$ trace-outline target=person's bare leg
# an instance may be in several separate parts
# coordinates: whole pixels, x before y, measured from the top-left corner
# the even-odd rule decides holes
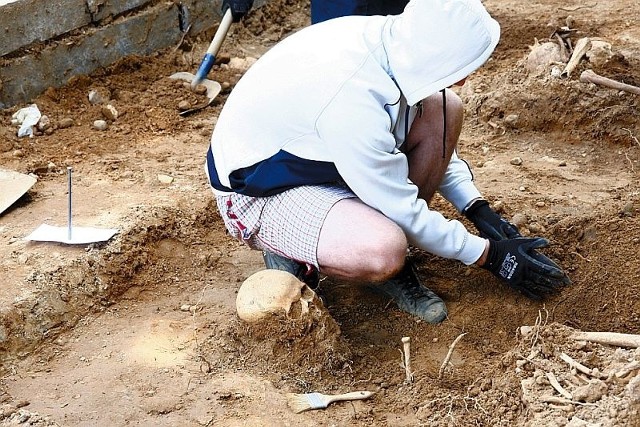
[[[408,159],[409,169],[409,179],[419,187],[419,197],[429,202],[442,182],[443,177],[456,146],[462,128],[463,112],[462,100],[451,90],[446,90],[446,117],[447,121],[446,128],[446,140],[443,148],[444,117],[443,112],[443,97],[441,92],[436,93],[423,101],[423,113],[415,118],[405,143],[402,148]]]
[[[329,212],[323,224],[319,239],[317,251],[318,261],[321,273],[333,278],[347,281],[353,283],[377,283],[382,282],[395,275],[403,266],[408,244],[403,231],[392,221],[356,198],[342,200],[335,204]]]

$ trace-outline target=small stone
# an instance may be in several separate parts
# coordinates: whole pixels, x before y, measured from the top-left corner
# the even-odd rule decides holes
[[[511,115],[507,115],[504,119],[504,123],[507,127],[512,128],[517,128],[518,121],[519,117],[517,114],[509,114]]]
[[[535,234],[544,233],[545,231],[544,227],[541,225],[537,223],[532,223],[528,225],[528,228],[530,232]]]
[[[603,381],[595,380],[590,383],[580,387],[576,388],[573,394],[573,398],[578,401],[581,401],[591,403],[595,402],[601,399],[606,393],[608,387]]]
[[[43,132],[50,128],[51,126],[51,121],[47,115],[42,115],[37,124],[37,129]]]
[[[179,102],[178,106],[178,110],[183,111],[185,111],[191,108],[191,106],[189,102],[185,100],[183,100]]]
[[[621,213],[626,216],[632,216],[635,210],[633,202],[629,202],[624,205],[624,206]]]
[[[95,120],[93,123],[94,130],[95,129],[101,131],[103,131],[107,129],[108,127],[108,123],[104,120]]]
[[[530,326],[526,326],[526,325],[520,327],[520,333],[523,337],[527,337],[532,331],[534,329]]]
[[[565,161],[561,161],[558,165],[559,167],[563,167],[567,166],[567,162]]]
[[[157,177],[159,181],[163,184],[171,184],[174,180],[174,178],[168,175],[162,174],[158,174]]]
[[[512,223],[518,227],[521,227],[527,224],[527,218],[525,214],[521,213],[518,213],[514,214],[511,220]]]
[[[194,89],[194,92],[199,95],[206,95],[207,91],[207,87],[206,86],[202,84],[198,84]]]
[[[88,97],[90,103],[94,105],[102,104],[108,102],[110,98],[110,93],[109,95],[108,90],[100,88],[101,89],[94,89],[89,92]]]
[[[519,166],[522,165],[523,161],[522,158],[518,157],[517,157],[510,159],[510,164],[513,165]]]
[[[502,213],[504,210],[504,202],[499,200],[494,203],[493,204],[493,209],[498,213]]]
[[[545,207],[545,202],[543,201],[538,201],[537,203],[536,201],[536,206],[539,207]]]
[[[111,121],[115,121],[118,117],[119,114],[115,107],[110,104],[109,104],[102,107],[101,110],[102,115],[108,120]]]
[[[74,124],[74,120],[70,118],[62,118],[58,124],[58,127],[61,129],[69,128],[73,126]]]
[[[187,304],[183,304],[182,306],[181,304],[180,310],[184,312],[189,312],[191,309],[191,305]]]
[[[24,157],[24,152],[22,150],[18,149],[16,150],[14,150],[12,154],[14,156],[12,157],[20,158]]]

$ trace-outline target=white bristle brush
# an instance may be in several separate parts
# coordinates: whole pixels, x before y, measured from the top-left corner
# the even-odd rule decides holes
[[[369,391],[358,391],[349,393],[334,395],[327,395],[319,393],[310,393],[302,394],[288,393],[287,396],[289,407],[296,413],[300,413],[308,410],[319,409],[325,409],[330,404],[337,401],[362,400],[370,397],[376,393]]]

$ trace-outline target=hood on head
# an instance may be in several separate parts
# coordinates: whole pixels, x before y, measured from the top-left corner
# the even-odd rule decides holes
[[[411,0],[402,14],[393,17],[384,41],[390,68],[396,81],[407,100],[409,105],[413,105],[436,92],[462,80],[486,62],[498,43],[500,35],[500,26],[487,12],[480,0]]]

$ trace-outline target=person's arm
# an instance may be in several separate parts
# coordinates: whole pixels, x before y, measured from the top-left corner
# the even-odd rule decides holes
[[[485,239],[469,233],[461,222],[445,218],[442,214],[429,208],[424,200],[418,198],[418,188],[408,180],[408,163],[405,155],[396,150],[396,142],[389,130],[389,116],[384,108],[375,105],[373,101],[346,95],[339,98],[340,94],[333,100],[340,103],[340,110],[329,104],[317,122],[318,135],[324,142],[341,176],[354,193],[365,203],[381,212],[401,227],[412,245],[444,258],[457,259],[468,265],[477,262],[485,248]]]

